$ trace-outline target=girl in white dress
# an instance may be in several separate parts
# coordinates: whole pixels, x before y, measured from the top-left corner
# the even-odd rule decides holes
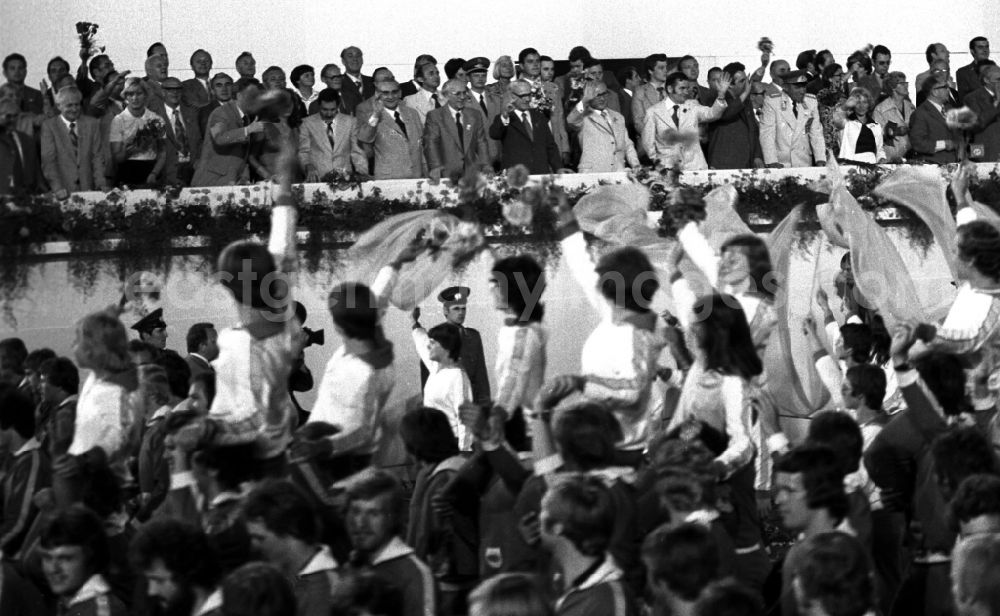
[[[471,382],[460,365],[461,341],[461,334],[457,326],[446,322],[426,330],[415,319],[412,334],[417,352],[430,374],[424,387],[423,398],[423,406],[443,411],[448,417],[462,450],[468,449],[471,445],[471,435],[467,435],[465,427],[460,420],[459,411],[461,406],[473,400]]]

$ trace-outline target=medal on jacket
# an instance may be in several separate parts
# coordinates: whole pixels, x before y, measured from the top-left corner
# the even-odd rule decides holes
[[[783,96],[782,98],[781,107],[781,111],[783,111],[783,112],[787,110],[787,102],[785,98]]]

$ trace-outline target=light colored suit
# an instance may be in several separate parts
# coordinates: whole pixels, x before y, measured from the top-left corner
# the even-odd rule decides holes
[[[354,117],[339,112],[333,121],[334,142],[331,146],[327,133],[327,125],[318,113],[306,117],[299,129],[299,154],[300,164],[304,167],[312,166],[321,178],[328,173],[335,170],[348,175],[353,168],[360,173],[367,173],[367,160],[357,140],[358,125]]]
[[[69,192],[86,191],[106,188],[107,184],[104,177],[106,164],[99,121],[89,116],[81,115],[76,122],[75,129],[78,136],[78,147],[74,148],[71,142],[68,128],[61,115],[43,121],[41,128],[41,165],[43,174],[53,191],[64,189]]]
[[[436,108],[430,95],[436,94],[441,107],[446,106],[446,100],[443,94],[436,92],[432,93],[422,89],[413,94],[405,97],[402,102],[409,107],[418,113],[421,121],[426,124],[426,117],[428,113]]]
[[[423,142],[423,126],[417,113],[404,105],[400,104],[395,111],[399,112],[400,118],[406,127],[405,136],[395,121],[392,110],[384,109],[376,126],[372,126],[369,122],[371,112],[357,118],[358,124],[357,137],[359,142],[372,145],[374,150],[374,176],[376,180],[389,179],[405,179],[426,177],[422,148]]]
[[[182,82],[182,103],[197,108],[207,105],[212,100],[212,95],[210,88],[206,88],[204,84],[197,78],[192,78]]]
[[[696,137],[694,144],[678,145],[668,143],[680,133],[698,133],[700,123],[713,121],[721,117],[727,106],[725,102],[717,99],[711,107],[707,107],[694,100],[687,100],[680,104],[674,103],[669,97],[647,109],[642,136],[644,150],[654,162],[676,152],[676,148],[683,147],[681,162],[682,169],[687,170],[705,169],[708,165]],[[678,124],[675,124],[673,118],[675,104],[677,108]]]
[[[579,141],[581,149],[581,156],[578,168],[579,173],[592,173],[624,171],[627,163],[630,167],[637,168],[639,163],[636,151],[628,133],[624,117],[617,111],[606,109],[603,118],[600,112],[590,109],[581,113],[579,105],[568,114],[568,122],[571,128],[579,131]]]
[[[632,98],[632,115],[635,129],[637,134],[641,135],[644,129],[646,116],[648,109],[657,104],[662,100],[656,86],[651,82],[640,85],[634,92]]]
[[[453,110],[448,106],[428,112],[424,128],[424,153],[428,171],[441,170],[442,178],[457,173],[463,173],[471,167],[479,169],[490,166],[488,147],[482,113],[466,109],[462,110],[463,137],[460,141]]]
[[[781,163],[785,167],[806,167],[821,163],[825,164],[826,154],[822,126],[818,111],[818,104],[814,95],[806,94],[802,103],[798,105],[798,117],[794,115],[792,99],[783,91],[780,95],[770,95],[765,99],[760,124],[760,133],[761,147],[765,164]]]
[[[243,117],[235,100],[224,103],[213,110],[209,117],[205,138],[202,143],[201,156],[191,183],[193,187],[233,185],[247,177],[247,161],[250,143],[254,138],[254,134],[248,134],[244,128]]]
[[[503,97],[485,89],[483,94],[485,103],[487,110],[485,118],[484,126],[487,127],[491,126],[494,118],[501,114],[503,110]],[[499,168],[502,150],[500,141],[490,138],[487,133],[487,143],[490,162],[495,168]],[[470,97],[466,108],[478,110],[482,115],[482,109],[479,103],[478,95],[470,90]]]

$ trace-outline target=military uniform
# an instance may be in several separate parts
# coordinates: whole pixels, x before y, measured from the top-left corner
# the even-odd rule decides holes
[[[760,125],[760,140],[765,164],[779,163],[786,167],[805,167],[825,164],[826,152],[817,99],[814,95],[806,94],[801,103],[796,103],[786,92],[768,94],[765,100]],[[785,84],[800,83],[805,84],[807,79],[805,72],[797,71],[786,75]]]
[[[456,326],[460,329],[462,343],[459,362],[468,377],[471,384],[474,402],[484,404],[490,402],[491,398],[489,379],[485,361],[482,339],[480,333],[475,329],[462,326]],[[467,303],[470,292],[469,287],[448,287],[439,294],[438,299],[447,308],[452,305]],[[421,383],[422,389],[429,375],[427,368],[421,363],[420,367]]]

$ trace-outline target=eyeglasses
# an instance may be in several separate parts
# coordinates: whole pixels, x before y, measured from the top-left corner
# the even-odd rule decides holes
[[[401,93],[401,89],[397,88],[398,89],[388,90],[379,90],[378,93],[382,95],[397,95]]]
[[[457,91],[459,92],[454,92],[450,93],[450,96],[453,96],[459,98],[465,98],[469,97],[469,92],[467,91]]]
[[[532,94],[530,93],[520,94],[512,92],[511,95],[517,98],[531,98]]]

